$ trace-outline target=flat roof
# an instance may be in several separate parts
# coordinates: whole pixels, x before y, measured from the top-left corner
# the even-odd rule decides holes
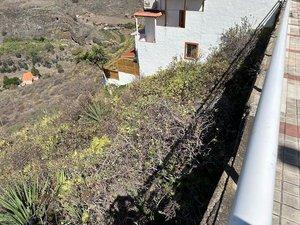
[[[156,12],[144,11],[140,11],[133,14],[135,15],[133,16],[138,17],[150,17],[157,18],[163,15],[163,13],[161,12]]]

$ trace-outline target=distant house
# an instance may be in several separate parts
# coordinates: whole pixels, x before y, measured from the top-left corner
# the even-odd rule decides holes
[[[112,66],[110,70],[106,71],[108,83],[112,83],[121,85],[132,82],[132,80],[138,79],[155,74],[160,69],[166,68],[175,58],[186,60],[199,60],[200,56],[204,60],[213,48],[218,46],[220,37],[224,30],[228,29],[241,22],[241,18],[247,17],[254,29],[265,17],[265,23],[261,25],[270,26],[273,24],[277,8],[272,7],[276,4],[277,0],[144,0],[144,10],[136,12],[134,15],[136,19],[136,32],[131,35],[135,35],[135,49],[124,56]]]
[[[38,77],[34,76],[33,75],[31,72],[25,72],[22,77],[22,82],[20,86],[23,86],[32,84],[33,82],[34,81],[38,80]]]

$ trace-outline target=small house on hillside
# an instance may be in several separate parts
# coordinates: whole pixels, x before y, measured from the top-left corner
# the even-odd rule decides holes
[[[130,83],[139,78],[140,73],[139,70],[139,66],[137,62],[137,57],[136,52],[134,49],[130,51],[123,54],[120,58],[106,66],[104,70],[105,75],[109,84],[122,85],[124,85]]]
[[[35,81],[39,79],[38,77],[34,76],[33,75],[31,72],[25,72],[22,77],[22,83],[19,85],[22,86],[29,85],[33,83]]]
[[[273,25],[277,10],[274,6],[278,0],[144,0],[144,10],[136,12],[134,15],[136,20],[136,32],[131,35],[135,35],[135,48],[131,53],[130,57],[123,57],[115,64],[113,76],[110,76],[108,80],[120,85],[128,83],[135,79],[155,74],[160,69],[166,68],[175,58],[186,60],[197,60],[201,59],[205,60],[212,48],[218,46],[221,34],[228,29],[236,24],[240,24],[242,18],[246,17],[254,29],[264,20],[264,26],[268,26]],[[135,71],[134,75],[131,71]]]

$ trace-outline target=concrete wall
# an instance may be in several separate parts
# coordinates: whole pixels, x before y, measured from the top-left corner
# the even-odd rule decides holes
[[[167,11],[166,15],[167,19],[167,26],[178,27],[179,27],[179,11],[184,9],[184,0],[178,0],[172,1],[174,0],[168,0],[167,7]],[[186,0],[186,9],[189,11],[199,11],[201,7],[202,3],[202,1],[200,0]],[[158,26],[164,26],[165,24],[165,15],[163,16],[158,18]],[[165,10],[165,5],[164,7],[165,2],[166,1],[162,0],[162,5],[161,10]]]
[[[220,36],[224,31],[236,24],[241,22],[241,18],[246,17],[254,28],[259,24],[275,4],[278,0],[209,0],[205,1],[204,12],[200,12],[199,4],[200,0],[188,0],[187,2],[188,8],[196,7],[198,11],[186,11],[186,28],[161,26],[163,23],[162,18],[158,19],[157,25],[155,30],[156,44],[139,41],[138,36],[136,39],[136,46],[138,50],[138,54],[141,76],[148,76],[154,74],[158,69],[167,67],[174,58],[183,58],[184,54],[185,42],[194,42],[199,44],[200,54],[204,59],[210,52],[212,48],[218,46]],[[178,8],[182,5],[181,0],[169,1],[167,7],[173,10]]]
[[[119,77],[118,81],[117,79],[107,79],[107,84],[121,85],[125,85],[131,83],[137,79],[137,77],[131,74],[126,73],[122,72],[119,71],[119,73],[118,71]]]
[[[182,10],[184,7],[184,0],[161,0],[158,3],[159,10],[165,10],[166,8],[166,3],[167,5],[168,10]],[[187,8],[187,10],[199,11],[201,5],[204,0],[186,0]],[[167,1],[167,3],[165,2]]]

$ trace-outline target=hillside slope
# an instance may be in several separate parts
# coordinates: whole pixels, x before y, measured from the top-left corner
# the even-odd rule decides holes
[[[7,90],[0,92],[0,130],[1,126],[16,130],[28,123],[32,123],[43,116],[63,110],[68,105],[74,105],[79,104],[82,99],[88,98],[96,93],[98,90],[102,88],[103,82],[103,77],[102,72],[98,67],[86,64],[87,63],[81,63],[73,66],[63,73],[41,79],[32,85],[22,88],[18,88]]]
[[[52,1],[44,0],[6,0],[0,2],[0,41],[6,36],[10,36],[22,38],[31,38],[37,36],[44,36],[50,38],[65,38],[84,39],[92,33],[94,29],[102,28],[106,24],[114,24],[130,22],[131,20],[129,19],[134,11],[141,7],[141,0],[124,0],[120,1],[102,0],[77,0],[50,0]],[[100,26],[95,26],[96,23]],[[82,17],[82,19],[77,18]]]
[[[198,224],[226,162],[234,150],[249,91],[256,76],[260,58],[253,54],[258,38],[254,38],[250,46],[246,44],[253,32],[247,26],[233,28],[223,36],[220,48],[215,50],[206,62],[174,62],[166,69],[153,76],[127,86],[103,88],[93,91],[98,86],[90,86],[96,70],[91,70],[78,80],[76,71],[66,82],[57,78],[51,79],[49,92],[40,91],[44,101],[53,96],[54,105],[62,105],[54,111],[50,110],[21,127],[4,126],[0,127],[0,184],[6,190],[14,189],[11,183],[18,184],[22,187],[35,188],[38,182],[45,188],[37,195],[34,207],[24,221],[42,221],[41,224],[91,225],[96,224],[128,225],[141,224]],[[0,217],[8,220],[14,217],[14,212],[6,208],[0,201]],[[22,96],[30,97],[25,90],[19,92],[4,91],[5,100],[14,95],[23,101]],[[76,92],[80,94],[91,93],[90,97],[76,98]],[[258,42],[259,54],[266,42]],[[60,97],[60,90],[72,92]],[[75,82],[86,78],[87,89],[85,84]],[[245,46],[248,46],[241,55],[237,53]],[[205,108],[198,108],[204,102],[208,103]],[[232,63],[236,55],[241,56]],[[57,83],[55,87],[51,87],[53,82]],[[16,208],[17,213],[22,209]]]

